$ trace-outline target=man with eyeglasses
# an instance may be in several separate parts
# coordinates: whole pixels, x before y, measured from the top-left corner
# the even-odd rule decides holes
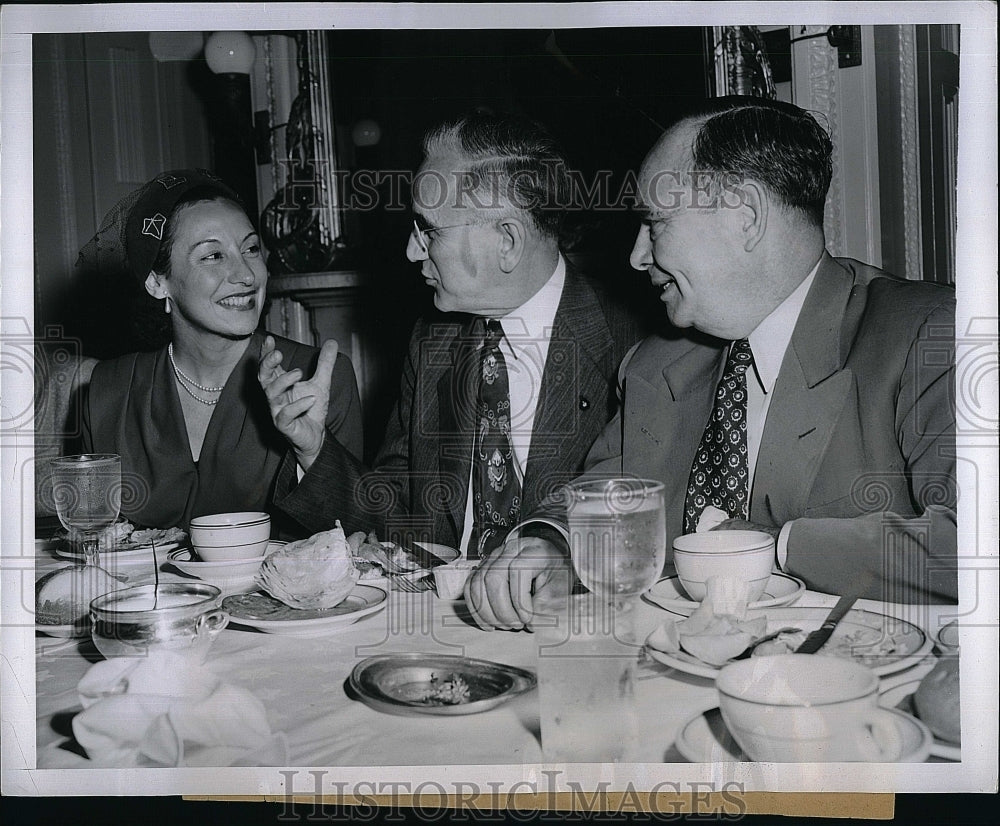
[[[295,446],[300,482],[278,505],[311,531],[329,529],[339,518],[346,530],[374,530],[381,539],[426,540],[458,549],[469,558],[483,557],[502,544],[509,529],[557,488],[580,472],[586,452],[616,410],[616,367],[640,334],[633,316],[570,266],[560,250],[570,199],[569,174],[562,153],[541,126],[518,117],[476,113],[434,128],[424,139],[424,160],[413,182],[414,225],[405,251],[433,292],[438,315],[417,321],[404,365],[399,398],[388,424],[384,442],[371,470],[363,467],[322,426],[325,385],[333,344],[326,345],[314,378],[283,372],[278,354],[265,349],[259,372],[277,427]]]
[[[954,601],[957,595],[954,364],[954,291],[941,285],[901,279],[851,259],[833,258],[825,249],[823,210],[831,175],[832,145],[812,115],[790,104],[755,98],[716,99],[668,130],[645,158],[638,178],[644,216],[631,257],[632,266],[649,274],[673,326],[690,330],[686,336],[648,338],[629,354],[620,371],[624,394],[620,412],[597,441],[587,460],[587,475],[646,477],[664,482],[668,550],[675,536],[702,530],[756,529],[776,538],[776,566],[802,578],[814,590],[901,602]],[[533,598],[551,582],[564,582],[568,567],[564,509],[536,513],[562,532],[558,540],[512,538],[474,572],[465,589],[472,616],[485,628],[530,628]]]

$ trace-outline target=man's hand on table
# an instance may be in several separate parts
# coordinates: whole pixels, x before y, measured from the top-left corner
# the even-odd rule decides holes
[[[267,398],[272,419],[278,431],[288,439],[294,449],[297,461],[302,470],[308,470],[319,453],[323,443],[333,369],[337,358],[339,344],[334,340],[328,340],[323,345],[314,375],[308,380],[303,380],[302,371],[297,368],[287,372],[281,367],[282,355],[271,336],[267,336],[262,346],[258,372],[258,379]]]
[[[757,531],[767,533],[777,540],[781,530],[781,526],[769,526],[751,522],[740,518],[730,518],[711,528],[712,531],[727,530],[738,530]]]
[[[511,539],[483,560],[467,581],[465,588],[466,603],[476,623],[485,630],[496,628],[507,630],[530,629],[533,617],[532,606],[533,598],[548,591],[568,593],[573,571],[567,556],[548,540],[536,537]]]

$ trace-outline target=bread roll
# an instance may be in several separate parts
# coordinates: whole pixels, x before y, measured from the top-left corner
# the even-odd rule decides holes
[[[923,678],[914,696],[914,706],[918,716],[937,738],[958,744],[961,738],[960,711],[959,661],[957,656],[946,656],[938,661],[934,669]]]
[[[36,623],[40,625],[80,625],[88,618],[90,602],[97,597],[123,587],[121,583],[100,567],[78,565],[61,569],[48,573],[36,582]]]

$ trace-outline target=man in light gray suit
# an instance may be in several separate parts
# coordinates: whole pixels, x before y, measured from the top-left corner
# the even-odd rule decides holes
[[[645,159],[639,177],[644,218],[630,260],[658,286],[670,320],[685,335],[645,339],[621,365],[622,409],[594,445],[587,459],[587,474],[645,476],[665,482],[667,543],[690,530],[753,528],[776,537],[776,564],[817,590],[904,602],[953,599],[957,596],[954,374],[954,293],[941,285],[901,280],[857,261],[833,258],[824,250],[823,207],[831,175],[831,143],[812,116],[789,104],[752,98],[715,99],[667,131]],[[566,564],[566,540],[516,539],[517,533],[469,579],[466,598],[482,626],[515,629],[531,624],[531,598]],[[742,508],[728,509],[703,495],[705,435],[737,344],[751,365],[745,369],[745,423],[736,428],[745,458]],[[564,512],[543,509],[535,516],[564,531]]]
[[[616,410],[616,367],[639,335],[634,318],[570,266],[559,249],[570,192],[566,161],[550,136],[536,124],[520,118],[477,113],[443,125],[424,138],[424,160],[414,183],[414,227],[407,246],[407,258],[419,264],[440,314],[417,321],[404,365],[399,396],[373,468],[365,468],[322,427],[323,385],[335,344],[326,345],[316,375],[306,382],[300,371],[283,372],[278,353],[264,352],[259,373],[276,425],[295,445],[300,481],[277,505],[313,532],[329,528],[339,519],[347,530],[374,530],[381,539],[423,540],[455,547],[474,557],[501,543],[520,513],[531,513],[552,491],[581,472],[586,452]],[[496,388],[501,363],[507,394],[483,412],[478,396],[482,387]],[[484,320],[492,319],[493,350],[486,354]],[[476,486],[480,473],[486,494]],[[297,472],[291,461],[284,472]]]

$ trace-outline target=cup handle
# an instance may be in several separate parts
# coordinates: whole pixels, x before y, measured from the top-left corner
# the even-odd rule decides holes
[[[896,715],[885,709],[874,709],[859,728],[858,739],[862,758],[869,762],[897,762],[902,755],[903,741]]]
[[[199,637],[203,632],[213,637],[222,631],[228,624],[229,620],[229,616],[227,612],[221,609],[216,609],[199,617],[196,628],[196,633]]]

